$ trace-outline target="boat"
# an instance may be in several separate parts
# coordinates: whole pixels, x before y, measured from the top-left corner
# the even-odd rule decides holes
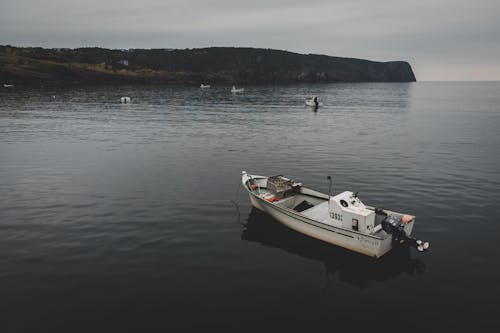
[[[120,103],[123,104],[127,104],[131,102],[131,101],[130,97],[125,96],[120,98]]]
[[[316,108],[323,105],[323,104],[319,99],[317,96],[312,96],[310,97],[306,97],[305,99],[305,103],[307,106],[316,107]]]
[[[6,88],[11,88],[15,86],[12,84],[3,84],[3,87]]]
[[[200,86],[201,89],[207,89],[211,87],[211,86],[207,84],[208,85],[202,84]]]
[[[411,234],[416,220],[415,216],[366,205],[359,199],[358,194],[350,191],[345,191],[335,195],[322,193],[303,186],[302,184],[282,175],[270,176],[252,175],[243,170],[241,181],[249,196],[252,206],[268,214],[282,224],[300,233],[343,248],[375,258],[380,258],[394,247],[405,244],[415,247],[418,251],[423,252],[429,248],[429,243],[415,238]],[[331,177],[328,177],[330,181],[331,190]]]
[[[243,92],[244,90],[244,88],[237,88],[233,85],[231,89],[231,92],[234,93]]]

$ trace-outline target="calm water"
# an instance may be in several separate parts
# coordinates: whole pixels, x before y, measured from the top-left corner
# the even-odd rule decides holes
[[[234,331],[301,330],[333,331],[339,328],[452,328],[465,327],[500,328],[499,205],[500,183],[500,83],[418,83],[410,84],[343,84],[246,88],[244,94],[233,96],[227,87],[202,91],[195,88],[148,87],[115,87],[66,90],[43,90],[0,89],[0,331],[5,332],[137,331],[223,328]],[[334,191],[355,190],[366,203],[417,215],[415,235],[432,243],[426,254],[401,249],[377,261],[308,238],[280,226],[264,214],[252,209],[239,183],[241,170],[265,175],[283,173],[319,190],[328,191],[327,174],[334,178]],[[315,112],[303,106],[303,97],[313,93],[320,95],[326,105]],[[133,104],[119,105],[119,96],[130,96]]]

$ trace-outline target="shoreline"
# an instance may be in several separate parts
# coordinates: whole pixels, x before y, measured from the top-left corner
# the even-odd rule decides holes
[[[0,79],[5,83],[32,85],[85,85],[106,84],[121,85],[150,84],[181,85],[199,85],[206,82],[215,85],[257,85],[358,82],[415,82],[416,79],[409,63],[403,61],[377,62],[360,59],[308,54],[307,55],[277,50],[245,48],[217,48],[174,50],[115,50],[96,48],[68,49],[20,48],[10,46],[0,46]]]

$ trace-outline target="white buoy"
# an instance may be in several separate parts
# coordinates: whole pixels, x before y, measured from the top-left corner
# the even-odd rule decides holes
[[[125,96],[120,98],[120,103],[125,104],[131,103],[129,102],[131,101],[130,97],[127,97]]]

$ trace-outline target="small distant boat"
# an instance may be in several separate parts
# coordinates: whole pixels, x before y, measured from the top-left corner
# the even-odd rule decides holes
[[[231,89],[231,92],[234,93],[243,92],[244,90],[244,88],[237,88],[233,85]]]
[[[416,248],[420,252],[424,251],[429,247],[429,243],[417,239],[411,235],[416,220],[415,216],[366,205],[360,200],[357,193],[345,191],[332,196],[331,191],[331,176],[329,195],[305,187],[291,179],[280,175],[268,177],[249,174],[243,170],[241,182],[247,191],[252,205],[256,208],[268,214],[282,224],[296,231],[311,237],[375,258],[379,258],[399,244],[405,243]]]
[[[211,87],[209,84],[204,85],[206,84],[201,84],[200,87],[202,89],[207,89]]]
[[[127,104],[131,102],[131,101],[130,97],[127,97],[125,96],[120,98],[120,103],[123,104]]]
[[[316,107],[322,106],[323,104],[319,99],[317,96],[313,96],[309,97],[306,97],[305,102],[305,103],[307,106]]]
[[[3,84],[3,87],[6,88],[11,88],[15,86],[12,84]]]

